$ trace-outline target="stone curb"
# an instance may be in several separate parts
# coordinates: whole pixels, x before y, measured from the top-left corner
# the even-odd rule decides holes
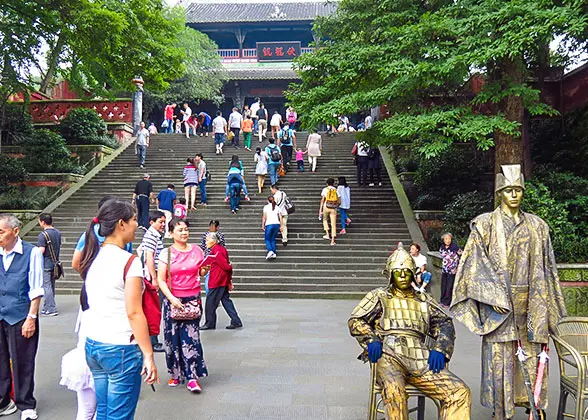
[[[46,207],[42,212],[46,213],[50,213],[52,212],[61,205],[103,169],[107,166],[131,145],[134,143],[135,139],[134,137],[122,145],[111,154],[106,157],[96,166],[83,177],[83,179],[76,183],[64,193]],[[38,223],[36,219],[34,219],[27,223],[20,231],[20,237],[23,237],[36,227]]]
[[[395,193],[407,226],[412,239],[421,245],[421,253],[425,256],[429,251],[428,246],[420,229],[416,221],[414,213],[410,205],[408,198],[400,181],[388,150],[384,147],[380,145],[379,149],[391,183]]]

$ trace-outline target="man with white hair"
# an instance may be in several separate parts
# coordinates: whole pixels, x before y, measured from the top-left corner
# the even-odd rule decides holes
[[[35,361],[39,340],[38,315],[41,298],[44,294],[43,283],[43,255],[40,249],[20,239],[20,221],[12,214],[0,214],[0,416],[6,416],[16,412],[18,407],[22,412],[20,420],[34,420],[38,418],[35,398],[33,398]],[[15,403],[10,396],[14,378]]]

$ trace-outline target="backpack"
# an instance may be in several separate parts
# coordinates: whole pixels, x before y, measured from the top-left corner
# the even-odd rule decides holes
[[[280,153],[278,148],[274,146],[275,147],[270,147],[270,157],[273,162],[277,162],[281,161],[282,157]]]
[[[292,145],[292,141],[291,130],[289,129],[287,130],[282,130],[281,133],[281,140],[283,145],[287,146]]]
[[[161,317],[161,309],[158,292],[154,285],[144,277],[143,282],[144,289],[142,297],[142,307],[148,326],[149,336],[154,336],[159,335],[160,331]],[[130,267],[133,261],[137,256],[133,254],[126,263],[123,275],[123,282],[125,281]]]
[[[329,208],[333,209],[338,208],[338,207],[340,203],[340,199],[335,188],[332,188],[328,187],[325,199],[325,203],[327,208]]]
[[[296,123],[296,114],[294,112],[290,112],[287,117],[287,118],[288,123],[292,123],[290,124]]]
[[[285,209],[288,214],[292,214],[295,213],[295,206],[294,204],[286,194],[285,201]]]
[[[374,159],[376,156],[377,152],[375,148],[372,148],[370,147],[367,152],[367,157],[370,159]]]

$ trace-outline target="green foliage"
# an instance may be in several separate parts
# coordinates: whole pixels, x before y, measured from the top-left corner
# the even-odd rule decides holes
[[[553,198],[548,188],[543,184],[539,182],[527,182],[522,208],[525,211],[536,215],[540,217],[549,225],[551,237],[557,261],[570,263],[577,262],[584,262],[588,261],[588,239],[585,235],[585,231],[580,231],[568,220],[568,212],[566,204]]]
[[[36,130],[23,146],[25,155],[23,162],[26,169],[30,172],[36,172],[41,173],[46,172],[50,173],[69,172],[80,172],[79,168],[73,163],[70,152],[64,140],[60,135],[45,129]]]
[[[415,176],[414,181],[419,193],[419,199],[413,204],[416,209],[441,209],[458,194],[476,190],[482,190],[486,185],[490,189],[492,177],[487,174],[492,172],[492,160],[489,153],[478,151],[466,145],[452,146],[435,157],[427,158],[422,155]]]
[[[9,188],[8,183],[19,182],[23,181],[27,177],[27,172],[23,164],[21,159],[15,158],[9,156],[4,154],[0,154],[0,193],[4,193]]]
[[[493,210],[493,194],[486,192],[471,191],[466,193],[458,194],[445,208],[446,214],[445,219],[444,230],[451,232],[460,243],[464,243],[470,232],[469,225],[471,220],[475,217],[483,213],[489,212]]]
[[[220,104],[224,99],[220,92],[227,78],[227,74],[221,64],[220,58],[216,52],[218,46],[205,35],[187,26],[178,38],[177,46],[186,52],[186,73],[181,77],[171,82],[166,90],[160,93],[154,92],[147,87],[144,96],[143,113],[148,116],[154,107],[162,108],[165,104],[174,103],[180,103],[187,100],[197,102],[207,100]]]
[[[314,30],[322,40],[316,52],[300,56],[295,64],[302,82],[292,85],[287,93],[288,100],[297,110],[305,127],[316,126],[324,122],[332,122],[333,115],[358,113],[382,104],[388,105],[390,117],[376,122],[363,136],[371,138],[370,143],[384,144],[418,140],[420,149],[427,157],[441,155],[452,143],[472,142],[482,151],[494,146],[493,136],[498,132],[514,136],[520,136],[521,122],[506,117],[505,98],[520,98],[524,106],[533,114],[554,114],[554,110],[540,102],[539,92],[526,82],[539,66],[548,66],[541,53],[556,35],[573,47],[562,53],[569,57],[584,47],[587,18],[581,2],[566,1],[555,3],[538,0],[516,0],[505,2],[490,0],[439,0],[426,2],[367,0],[342,0],[335,15],[317,19]],[[465,84],[476,74],[480,74],[487,81],[477,97],[470,94]]]
[[[0,196],[0,209],[7,210],[41,210],[51,203],[51,196],[50,191],[46,188],[27,188],[22,186],[20,187],[11,187]]]
[[[572,172],[579,176],[588,177],[588,131],[588,106],[575,110],[559,118],[531,120],[530,127],[530,133],[532,149],[532,156],[534,161],[541,164],[548,164],[557,170]]]
[[[6,144],[18,145],[25,141],[33,132],[32,119],[30,115],[22,104],[7,104],[5,112],[5,128],[7,135]]]
[[[76,108],[71,110],[61,122],[59,127],[61,133],[67,144],[73,145],[86,144],[101,144],[113,148],[118,148],[118,142],[110,136],[106,135],[107,126],[103,120],[94,110],[85,108]]]
[[[86,1],[80,0],[41,2],[37,0],[4,0],[0,13],[0,43],[3,48],[3,58],[0,62],[0,71],[3,75],[2,92],[29,91],[37,88],[38,80],[34,80],[30,74],[41,72],[42,90],[47,87],[54,76],[59,74],[71,81],[74,86],[89,88],[97,94],[106,94],[113,89],[132,89],[131,79],[140,74],[151,89],[160,90],[167,88],[168,81],[181,77],[185,71],[185,53],[176,41],[185,28],[184,10],[180,8],[171,9],[164,6],[160,0],[135,0],[131,1],[105,0]]]

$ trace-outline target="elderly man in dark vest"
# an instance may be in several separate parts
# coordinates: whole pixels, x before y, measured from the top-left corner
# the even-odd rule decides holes
[[[41,297],[43,296],[43,256],[40,249],[20,239],[19,235],[20,221],[11,214],[0,214],[0,416],[12,414],[18,409],[22,410],[21,420],[34,420],[38,418],[36,410],[36,401],[33,395],[35,360],[39,341],[38,322],[38,314]],[[13,379],[14,378],[15,403],[10,398]],[[12,377],[10,361],[12,361]]]

